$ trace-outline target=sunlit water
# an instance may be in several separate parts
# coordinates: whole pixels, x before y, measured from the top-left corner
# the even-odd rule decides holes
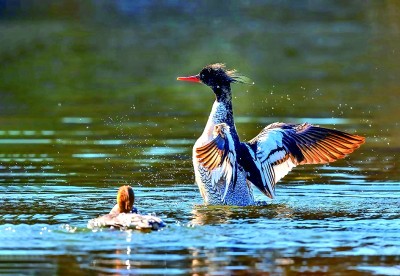
[[[156,22],[117,28],[103,26],[90,35],[91,26],[77,30],[63,22],[46,29],[37,40],[45,45],[33,50],[22,41],[8,41],[20,47],[24,64],[12,50],[2,49],[0,123],[0,274],[87,274],[108,273],[131,274],[242,274],[339,273],[400,275],[400,247],[399,116],[398,101],[400,84],[398,78],[399,43],[398,28],[381,16],[388,9],[398,11],[398,6],[362,6],[363,16],[357,17],[358,7],[345,8],[332,4],[326,9],[317,9],[310,19],[296,18],[288,7],[260,5],[260,9],[280,11],[302,26],[288,24],[280,17],[264,23],[261,14],[245,5],[243,14],[233,13],[246,19],[247,24],[233,24],[249,42],[244,44],[230,32],[205,34],[202,25],[195,20],[181,30],[193,27],[198,36],[197,47],[180,33],[162,40],[164,33],[175,28],[175,21],[165,21],[166,26]],[[175,83],[176,76],[195,73],[202,66],[216,59],[226,61],[245,72],[256,80],[255,86],[233,86],[236,124],[242,139],[251,139],[267,124],[277,121],[297,123],[308,122],[367,136],[366,144],[346,159],[328,165],[298,167],[277,185],[277,198],[272,201],[256,191],[257,200],[266,201],[266,205],[248,207],[204,206],[194,180],[191,161],[191,148],[203,128],[213,101],[212,94],[206,87]],[[157,232],[104,229],[93,231],[86,228],[88,220],[109,212],[115,203],[116,190],[123,184],[133,185],[136,196],[136,207],[143,213],[156,213],[168,226]],[[24,23],[3,22],[5,35],[13,25],[13,38],[23,34]],[[93,44],[101,34],[108,33],[108,28],[114,31],[101,48]],[[55,49],[46,35],[60,37],[65,49]],[[329,18],[321,23],[324,12],[343,15],[344,19]],[[165,49],[173,51],[156,62],[150,53],[164,53]],[[233,26],[217,21],[209,24],[229,29]],[[28,73],[33,68],[41,68],[32,79]],[[391,20],[399,22],[399,13],[394,13]],[[281,44],[286,46],[278,59]],[[258,39],[270,47],[257,45]],[[216,54],[207,48],[216,47]],[[89,67],[80,68],[81,61]],[[71,43],[68,32],[73,32]],[[132,34],[139,36],[140,44]],[[207,60],[208,52],[213,60]]]

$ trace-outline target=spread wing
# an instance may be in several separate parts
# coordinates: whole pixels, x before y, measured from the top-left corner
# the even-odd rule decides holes
[[[225,184],[225,187],[222,200],[224,200],[230,184],[235,185],[237,176],[236,154],[233,140],[229,128],[229,126],[223,123],[215,126],[214,133],[215,137],[212,141],[205,145],[196,149],[196,157],[199,163],[211,173],[211,180],[214,187],[220,180],[224,180]]]
[[[265,194],[272,199],[275,195],[275,184],[291,170],[294,166],[305,164],[320,164],[332,162],[342,158],[351,153],[365,142],[365,138],[361,136],[349,134],[341,131],[314,126],[310,124],[293,124],[275,123],[266,127],[254,138],[248,142],[241,145],[241,155],[239,159],[245,161],[240,163],[248,173],[248,180],[251,182]]]

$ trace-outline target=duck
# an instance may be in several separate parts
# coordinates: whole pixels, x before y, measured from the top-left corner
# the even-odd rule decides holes
[[[257,188],[267,197],[274,199],[276,183],[291,171],[296,166],[308,164],[325,164],[344,158],[362,145],[365,141],[365,137],[307,123],[297,124],[277,122],[268,125],[255,137],[249,141],[245,142],[240,141],[234,120],[231,85],[235,83],[249,83],[249,79],[234,70],[228,70],[223,63],[216,63],[205,66],[198,74],[185,77],[178,77],[177,80],[204,84],[214,92],[215,98],[208,120],[202,133],[193,146],[192,157],[196,183],[205,204],[212,205],[226,205],[247,206],[256,204],[253,191],[253,187]]]
[[[166,225],[162,219],[156,216],[151,214],[145,215],[139,213],[137,209],[133,206],[135,198],[134,192],[131,186],[127,185],[123,185],[118,189],[117,196],[117,202],[108,214],[99,217],[94,219],[89,220],[87,227],[90,229],[96,230],[103,227],[107,227],[123,229],[150,230],[158,230]]]

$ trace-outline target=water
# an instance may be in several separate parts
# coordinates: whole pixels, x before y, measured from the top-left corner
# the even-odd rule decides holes
[[[0,22],[0,206],[0,273],[5,274],[224,274],[269,274],[316,273],[400,275],[400,246],[399,109],[400,4],[385,2],[359,2],[343,5],[338,2],[324,1],[317,5],[288,3],[236,2],[223,14],[224,5],[215,3],[182,5],[179,1],[157,4],[139,1],[134,5],[118,0],[114,11],[105,9],[98,0],[76,12],[62,1],[44,19],[37,14],[47,10],[27,8],[30,16],[18,13],[19,9],[8,6]],[[224,61],[253,80],[255,85],[237,85],[233,87],[236,125],[242,140],[251,139],[267,124],[277,121],[318,124],[367,136],[367,143],[346,159],[325,166],[307,166],[296,168],[277,185],[277,198],[271,201],[258,192],[255,198],[269,202],[266,206],[238,207],[204,206],[194,180],[191,161],[191,147],[202,131],[213,101],[212,92],[204,86],[175,82],[177,76],[197,73],[206,63]],[[137,199],[136,207],[143,212],[154,212],[165,220],[167,227],[158,232],[123,231],[106,229],[94,232],[86,228],[87,221],[109,211],[115,203],[116,190],[123,184],[133,185]]]

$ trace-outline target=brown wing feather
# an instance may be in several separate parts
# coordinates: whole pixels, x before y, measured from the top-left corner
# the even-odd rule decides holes
[[[222,138],[221,134],[218,134],[217,137],[212,140],[212,141],[205,145],[196,149],[196,158],[198,158],[199,162],[200,163],[206,168],[211,171],[222,164],[222,162],[226,155],[224,147],[225,143],[224,138]]]
[[[296,134],[292,137],[304,156],[304,159],[298,164],[319,164],[332,162],[342,158],[351,153],[366,141],[364,137],[343,132],[336,130],[321,128],[306,124],[305,124],[300,127],[296,128]]]
[[[221,163],[221,159],[222,155],[219,154],[218,150],[216,151],[214,151],[214,153],[209,160],[203,163],[204,167],[209,168],[207,169],[212,170],[216,167]]]

